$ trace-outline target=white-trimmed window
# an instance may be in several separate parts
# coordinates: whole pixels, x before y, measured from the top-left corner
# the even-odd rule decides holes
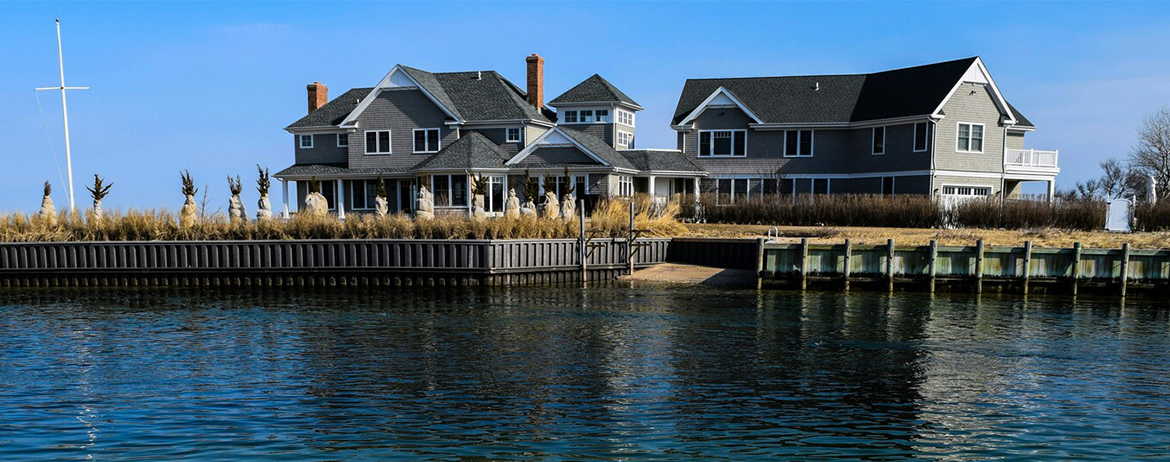
[[[349,196],[351,210],[370,210],[375,209],[377,193],[377,179],[371,180],[347,180],[346,191]]]
[[[959,152],[966,152],[979,153],[983,152],[984,124],[965,123],[961,122],[958,125],[958,132],[956,150]]]
[[[455,175],[431,175],[434,204],[437,207],[463,207],[467,206],[468,196],[468,176],[464,174],[459,174]]]
[[[880,155],[884,154],[886,129],[883,125],[882,127],[873,127],[871,140],[872,142],[872,155]]]
[[[617,117],[617,122],[629,126],[634,126],[634,113],[630,111],[626,111],[621,109],[616,109]]]
[[[617,131],[617,143],[618,147],[627,148],[634,148],[633,143],[634,139],[633,134],[623,131]]]
[[[337,136],[337,142],[336,146],[340,148],[348,147],[349,143],[349,137],[348,133],[338,133]]]
[[[789,130],[785,132],[784,157],[812,157],[814,150],[814,138],[815,134],[813,130]]]
[[[594,110],[579,110],[579,123],[594,123]]]
[[[299,143],[299,147],[308,149],[314,147],[314,135],[310,134],[304,134],[298,135]]]
[[[506,130],[506,142],[513,142],[518,143],[522,141],[522,132],[521,128],[517,127],[507,127]]]
[[[746,130],[699,130],[699,157],[742,157],[746,156]]]
[[[431,128],[429,129],[417,129],[413,130],[413,152],[418,153],[432,153],[440,151],[440,130],[437,128]]]
[[[578,111],[574,110],[565,110],[564,115],[563,122],[569,124],[578,122]]]
[[[927,151],[929,142],[929,123],[927,122],[914,123],[913,152],[923,152]]]
[[[969,186],[947,185],[943,185],[943,194],[955,196],[987,196],[991,194],[991,187],[983,186]]]
[[[365,154],[387,154],[391,153],[391,130],[381,130],[379,131],[365,131]]]
[[[605,109],[599,109],[595,111],[595,118],[597,123],[607,123],[611,122],[609,110]]]
[[[624,197],[628,197],[633,195],[634,193],[633,177],[626,175],[620,175],[618,185],[618,195]]]

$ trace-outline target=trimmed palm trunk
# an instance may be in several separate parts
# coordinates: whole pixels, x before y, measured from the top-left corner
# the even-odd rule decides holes
[[[260,194],[260,198],[257,203],[258,207],[256,217],[258,221],[268,220],[272,218],[271,204],[268,196],[268,192],[270,187],[270,182],[268,169],[257,166],[259,174],[257,182],[257,189]]]
[[[39,216],[49,225],[54,227],[57,223],[57,217],[54,204],[51,198],[51,185],[47,180],[44,184],[43,196],[39,213]]]
[[[197,191],[189,171],[185,171],[181,173],[182,185],[182,191],[185,197],[185,201],[180,211],[180,226],[183,228],[190,228],[197,222],[197,207],[195,201],[195,195]]]
[[[520,202],[517,196],[514,188],[509,190],[509,195],[504,208],[504,217],[508,219],[515,219],[520,217]]]

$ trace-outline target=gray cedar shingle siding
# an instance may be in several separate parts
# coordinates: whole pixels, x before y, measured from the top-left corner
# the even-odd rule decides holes
[[[561,164],[584,165],[599,165],[598,162],[587,154],[574,147],[541,147],[536,149],[517,164],[524,166],[543,166]]]
[[[446,114],[419,90],[415,89],[383,91],[358,118],[359,130],[350,138],[349,157],[349,166],[353,168],[374,167],[385,167],[400,170],[405,170],[411,168],[432,154],[413,154],[413,129],[440,128],[441,138],[441,146],[447,146],[455,141],[455,132],[445,126]],[[392,154],[365,154],[365,131],[391,129]]]
[[[294,140],[295,164],[339,164],[347,162],[348,158],[348,152],[347,148],[337,148],[337,134],[315,133],[314,136],[313,148],[304,148],[300,147],[300,135],[293,135]]]
[[[937,123],[937,146],[936,167],[941,170],[951,170],[1001,173],[1003,169],[1003,154],[1004,130],[1000,123],[1001,115],[992,97],[983,85],[961,85],[942,109],[946,117]],[[956,152],[958,122],[984,124],[983,153]]]
[[[597,123],[593,124],[574,124],[562,126],[591,135],[603,141],[608,145],[612,147],[616,145],[616,135],[613,129],[614,124],[604,123]]]
[[[1024,149],[1024,143],[1025,133],[1013,131],[1008,131],[1006,141],[1007,142],[1006,147],[1009,149]]]

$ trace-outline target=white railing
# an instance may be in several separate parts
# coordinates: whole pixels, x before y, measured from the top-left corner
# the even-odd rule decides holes
[[[1058,151],[1054,150],[1050,151],[1031,149],[1005,149],[1005,163],[1007,166],[1028,167],[1057,167],[1058,157]]]

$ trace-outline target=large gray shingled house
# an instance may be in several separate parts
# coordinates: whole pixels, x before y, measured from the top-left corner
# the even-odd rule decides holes
[[[525,174],[553,181],[561,197],[571,183],[575,195],[591,204],[601,197],[648,193],[658,197],[713,194],[723,204],[760,194],[793,193],[933,194],[949,200],[980,196],[1018,197],[1021,181],[1046,181],[1050,198],[1057,168],[1057,152],[1024,149],[1024,136],[1036,127],[1007,102],[979,57],[869,74],[686,80],[670,126],[677,131],[677,149],[636,149],[636,113],[644,108],[600,75],[593,75],[544,105],[542,57],[527,56],[527,87],[524,91],[494,71],[432,73],[398,64],[373,87],[352,89],[329,101],[323,84],[308,85],[308,114],[285,129],[295,136],[295,164],[274,175],[283,182],[287,214],[289,182],[297,182],[297,204],[302,202],[310,179],[321,181],[322,191],[339,215],[372,210],[379,176],[384,179],[392,211],[411,211],[420,182],[434,193],[438,211],[467,212],[472,178],[483,176],[488,184],[487,211],[500,214],[509,188],[517,189]]]

